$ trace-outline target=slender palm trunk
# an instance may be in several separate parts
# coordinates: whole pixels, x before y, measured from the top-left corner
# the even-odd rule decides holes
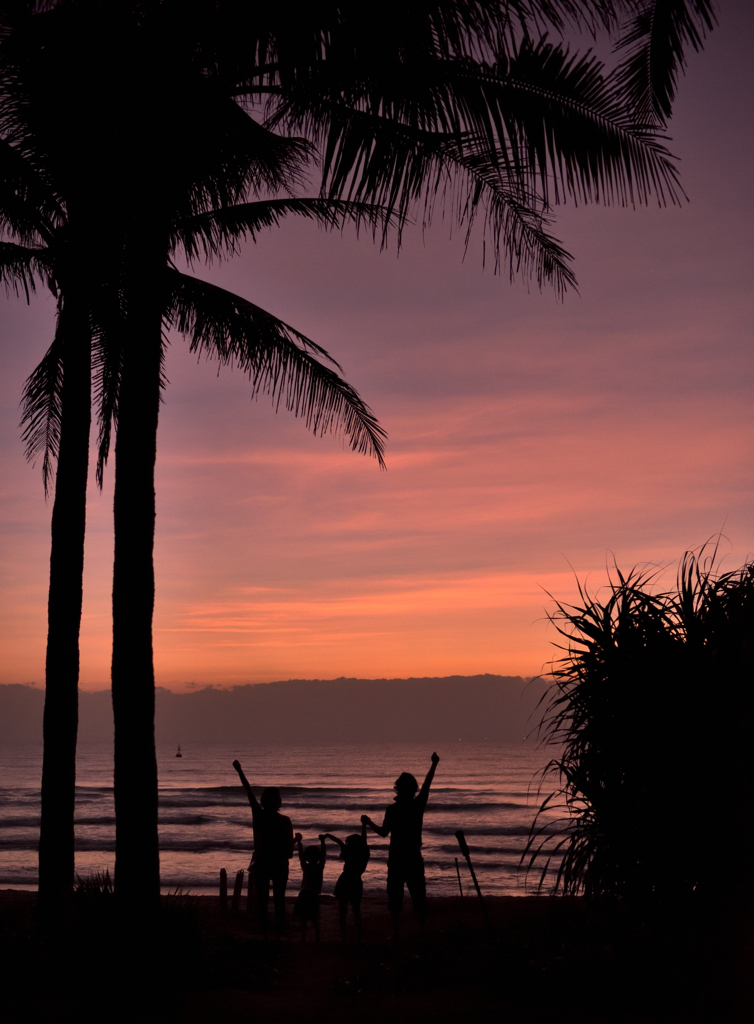
[[[152,627],[155,588],[153,558],[155,519],[154,477],[160,389],[162,302],[161,283],[165,265],[165,247],[155,246],[153,254],[141,249],[137,266],[127,277],[127,319],[115,454],[113,624],[112,688],[115,734],[116,890],[120,904],[129,913],[149,913],[156,909],[159,896],[159,861],[157,820],[157,774],[154,732],[154,681]]]
[[[91,409],[91,341],[85,313],[70,302],[62,307],[57,325],[63,339],[63,385],[61,401],[61,432],[52,518],[45,703],[43,727],[44,742],[39,867],[40,908],[54,912],[71,892],[74,878],[74,828],[75,768],[78,716],[79,640],[82,605],[85,523]]]

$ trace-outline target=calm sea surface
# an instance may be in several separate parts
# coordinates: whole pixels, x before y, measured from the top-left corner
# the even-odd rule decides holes
[[[225,867],[231,880],[239,868],[247,868],[252,848],[251,813],[231,762],[237,756],[258,796],[265,785],[281,787],[284,812],[292,818],[294,830],[303,832],[305,841],[316,842],[317,833],[329,831],[342,837],[360,829],[360,814],[367,813],[378,822],[392,796],[392,784],[401,771],[411,771],[421,783],[429,766],[429,748],[397,743],[393,745],[277,747],[243,751],[215,745],[184,748],[180,760],[172,749],[159,751],[161,874],[164,891],[180,886],[200,894],[216,888],[220,869]],[[550,757],[547,751],[528,745],[460,743],[437,750],[441,757],[425,817],[424,850],[429,893],[438,895],[458,893],[455,858],[459,857],[464,891],[472,887],[453,833],[461,827],[465,831],[482,890],[491,894],[522,894],[527,890],[517,864],[537,807],[538,772]],[[8,747],[0,750],[0,887],[36,887],[41,765],[41,747]],[[76,869],[81,875],[114,867],[114,820],[111,748],[91,746],[80,748],[76,810]],[[372,858],[364,879],[366,891],[378,891],[385,886],[387,843],[370,832]],[[331,892],[339,872],[336,848],[330,846],[324,891]],[[289,886],[294,893],[299,883],[299,868],[293,861]]]

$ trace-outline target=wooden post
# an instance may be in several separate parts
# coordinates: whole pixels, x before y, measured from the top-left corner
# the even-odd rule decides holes
[[[227,878],[227,872],[224,867],[220,872],[220,909],[221,913],[225,913],[227,910],[228,899]]]
[[[464,897],[464,894],[461,881],[459,864],[457,856],[455,859],[455,863],[459,888],[459,890],[461,897]]]
[[[240,903],[242,891],[244,875],[244,870],[240,869],[237,873],[234,885],[232,900],[231,912],[235,916],[239,915]]]
[[[460,848],[469,868],[476,891],[479,898],[486,923],[489,928],[491,924],[488,914],[487,908],[482,895],[471,860],[468,846],[462,829],[455,832]]]
[[[248,872],[247,885],[247,890],[246,913],[248,916],[252,916],[253,908],[254,884],[253,872],[252,872],[251,867]]]

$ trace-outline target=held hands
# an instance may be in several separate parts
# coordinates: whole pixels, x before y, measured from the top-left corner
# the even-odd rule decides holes
[[[296,832],[294,836],[294,842],[301,844],[302,840],[302,835],[300,832]]]
[[[434,766],[435,766],[439,763],[440,759],[437,753],[433,752],[431,756],[431,761]]]
[[[321,842],[319,843],[324,843],[324,842],[326,838],[326,834],[320,834],[317,839]]]
[[[370,819],[368,815],[362,815],[360,820],[362,825],[366,825],[370,824]]]

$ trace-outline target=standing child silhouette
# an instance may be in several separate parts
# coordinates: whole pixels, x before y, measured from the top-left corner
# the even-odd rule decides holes
[[[408,887],[414,911],[422,929],[426,915],[426,892],[424,864],[421,852],[423,817],[439,757],[434,751],[431,757],[431,765],[420,791],[416,779],[411,773],[403,772],[394,783],[395,802],[386,809],[382,826],[378,826],[366,815],[362,816],[362,822],[383,838],[390,835],[387,876],[388,904],[393,923],[395,938],[399,933],[400,913],[403,907],[404,883]]]
[[[293,830],[290,818],[279,813],[281,802],[280,791],[275,787],[269,787],[263,790],[260,803],[256,798],[238,760],[234,760],[233,766],[236,770],[249,800],[252,813],[254,844],[254,870],[260,928],[265,937],[268,932],[268,912],[269,890],[272,884],[276,931],[280,933],[284,925],[285,913],[285,904],[284,900],[289,870],[289,860],[293,853]]]
[[[370,852],[366,839],[366,822],[362,819],[362,833],[349,835],[344,842],[331,833],[326,833],[324,838],[330,838],[340,847],[343,870],[336,883],[334,894],[339,902],[339,912],[342,941],[346,942],[346,925],[348,904],[351,904],[359,943],[362,938],[361,902],[363,891],[362,875],[367,866],[370,856]]]
[[[305,943],[307,922],[311,921],[314,926],[316,943],[320,941],[319,920],[319,903],[323,880],[323,874],[326,858],[325,835],[319,835],[320,845],[304,848],[301,833],[296,833],[295,838],[302,870],[302,885],[294,907],[294,914],[301,919],[301,942]]]

